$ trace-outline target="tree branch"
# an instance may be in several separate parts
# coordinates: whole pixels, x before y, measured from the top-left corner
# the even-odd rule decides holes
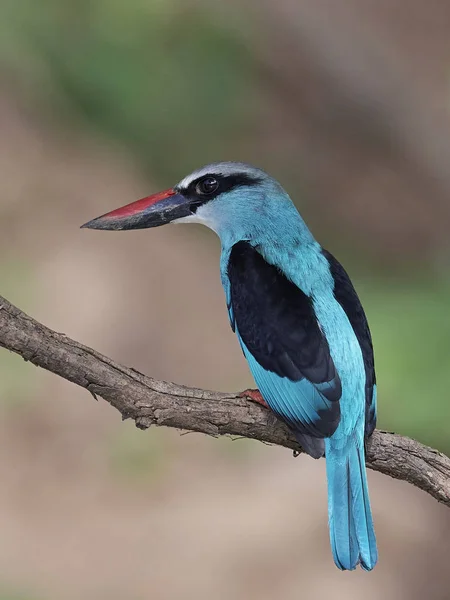
[[[145,429],[153,425],[165,426],[217,436],[226,434],[245,437],[285,447],[301,453],[300,447],[286,426],[270,412],[256,404],[236,395],[200,390],[155,380],[132,369],[120,365],[90,348],[84,346],[62,334],[53,331],[31,318],[0,296],[0,346],[18,354],[35,365],[50,371],[88,390],[94,397],[101,396],[119,411],[124,419],[133,418],[138,428]],[[372,436],[367,453],[367,464],[369,468],[398,479],[406,481],[428,493],[440,502],[450,506],[450,458],[411,439],[394,434],[377,430]]]

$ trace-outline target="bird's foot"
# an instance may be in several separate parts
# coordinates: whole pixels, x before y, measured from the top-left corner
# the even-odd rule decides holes
[[[264,400],[259,390],[257,389],[247,389],[239,394],[239,397],[242,397],[250,400],[254,402],[259,404],[268,409],[270,408],[269,406]]]

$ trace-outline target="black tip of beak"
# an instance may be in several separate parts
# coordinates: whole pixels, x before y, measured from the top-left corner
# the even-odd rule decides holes
[[[119,226],[114,227],[114,220],[102,217],[97,218],[93,219],[84,224],[80,226],[80,229],[86,228],[87,229],[104,230],[119,229],[124,228]]]
[[[87,228],[94,228],[95,230],[95,223],[96,219],[94,219],[80,226],[80,229]]]

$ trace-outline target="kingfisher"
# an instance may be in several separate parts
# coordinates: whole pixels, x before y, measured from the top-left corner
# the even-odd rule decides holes
[[[365,460],[365,442],[375,429],[377,392],[372,339],[365,313],[349,276],[335,257],[317,242],[287,193],[277,181],[262,170],[241,162],[217,162],[194,171],[172,188],[146,197],[90,221],[81,227],[102,230],[129,230],[155,227],[170,223],[201,223],[213,230],[221,240],[220,272],[231,326],[237,337],[258,389],[245,391],[245,395],[271,409],[290,429],[306,453],[316,459],[325,456],[328,493],[328,516],[330,543],[335,564],[340,570],[354,570],[359,563],[364,570],[371,571],[377,562],[377,548],[369,496]]]

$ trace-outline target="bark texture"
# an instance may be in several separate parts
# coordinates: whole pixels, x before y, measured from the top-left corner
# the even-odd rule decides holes
[[[146,429],[153,425],[164,426],[216,436],[221,435],[241,436],[288,448],[298,453],[302,451],[287,427],[270,412],[257,404],[235,394],[227,394],[192,388],[156,380],[135,370],[116,363],[106,356],[42,325],[0,296],[0,346],[21,356],[25,360],[54,373],[86,389],[96,398],[100,396],[118,410],[124,419],[132,418],[140,429]],[[450,459],[441,453],[412,439],[376,429],[368,445],[366,458],[368,467],[395,478],[406,481],[428,493],[440,502],[450,506]]]

